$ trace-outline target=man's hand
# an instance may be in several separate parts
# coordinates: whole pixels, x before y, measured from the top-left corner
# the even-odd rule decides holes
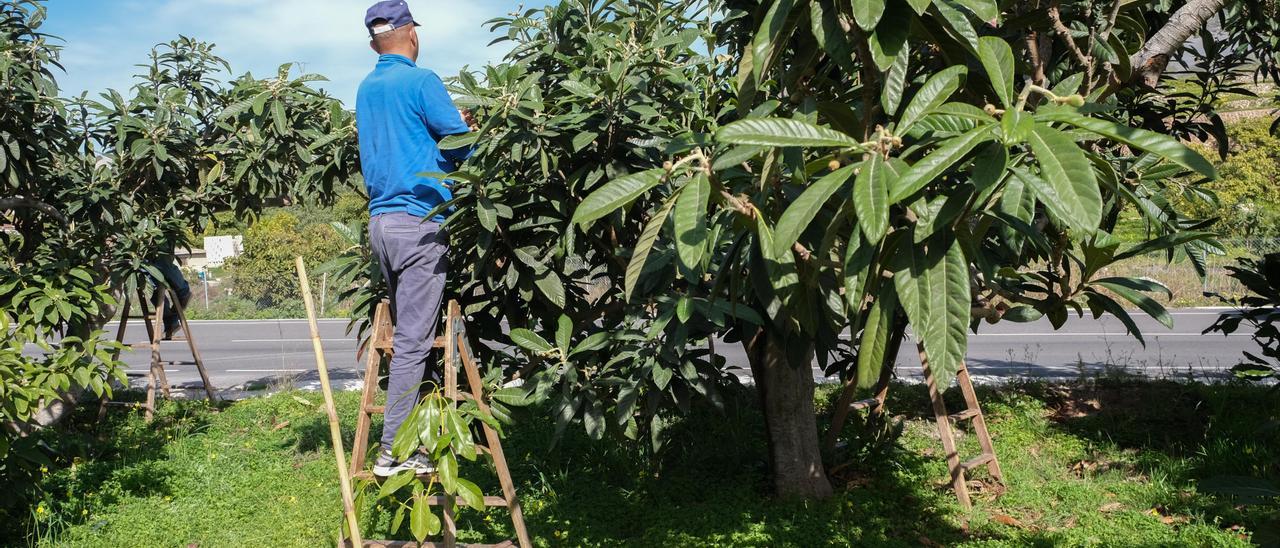
[[[481,128],[475,119],[473,114],[470,109],[459,109],[459,112],[463,120],[472,131],[477,131]]]

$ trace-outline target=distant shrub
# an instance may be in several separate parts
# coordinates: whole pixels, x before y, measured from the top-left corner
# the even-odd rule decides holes
[[[1215,228],[1226,238],[1280,238],[1280,139],[1270,132],[1271,119],[1264,118],[1231,124],[1228,129],[1231,139],[1230,156],[1218,164],[1219,178],[1204,187],[1217,193],[1219,200],[1218,208],[1202,204],[1187,204],[1193,213],[1206,218],[1217,217],[1221,219]],[[1202,153],[1207,157],[1213,156],[1206,148]]]
[[[300,255],[311,265],[317,265],[329,260],[340,253],[345,246],[340,236],[327,224],[302,226],[298,218],[291,213],[281,211],[262,218],[251,226],[244,234],[244,253],[227,263],[234,294],[253,303],[260,308],[268,308],[292,301],[300,301],[301,297],[295,272],[294,259]]]

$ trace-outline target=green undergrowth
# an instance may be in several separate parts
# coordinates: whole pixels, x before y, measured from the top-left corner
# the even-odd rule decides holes
[[[1240,546],[1275,543],[1280,513],[1274,502],[1250,506],[1228,496],[1202,493],[1198,481],[1215,476],[1247,476],[1280,484],[1280,395],[1259,386],[1098,381],[1068,385],[1027,384],[980,390],[1007,480],[1004,488],[987,482],[974,483],[975,511],[962,512],[948,487],[941,448],[921,386],[894,386],[888,406],[903,421],[904,433],[895,444],[868,444],[866,435],[851,439],[862,460],[834,468],[837,496],[823,502],[791,502],[768,499],[768,468],[754,396],[744,389],[721,413],[700,409],[695,418],[672,422],[665,447],[655,454],[647,443],[591,442],[574,429],[552,449],[553,424],[544,409],[523,409],[505,444],[531,534],[539,546],[740,546],[953,545]],[[0,544],[95,546],[311,546],[335,544],[341,506],[320,395],[292,392],[213,408],[201,402],[167,403],[152,426],[122,411],[96,426],[88,413],[46,441],[60,453],[25,516],[2,524]],[[459,534],[465,542],[492,542],[511,537],[511,527],[502,508],[481,514],[463,508]],[[391,513],[384,507],[364,507],[365,538],[387,538]],[[359,394],[345,392],[337,397],[349,445]],[[485,466],[472,464],[462,469],[490,494],[498,494],[497,482]],[[959,435],[964,456],[978,454],[973,434]],[[834,389],[820,390],[819,408],[830,407]]]

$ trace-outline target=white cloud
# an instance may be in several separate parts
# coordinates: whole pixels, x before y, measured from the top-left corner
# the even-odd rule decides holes
[[[114,3],[111,23],[59,33],[67,39],[63,60],[68,73],[60,78],[67,95],[86,89],[93,95],[109,87],[124,88],[132,84],[129,76],[140,71],[134,65],[145,62],[152,45],[173,39],[182,34],[217,44],[216,53],[229,60],[237,75],[250,70],[259,77],[273,75],[280,63],[297,62],[307,71],[327,75],[332,81],[321,85],[338,97],[350,103],[359,82],[372,67],[375,58],[363,26],[363,16],[370,1],[350,0],[126,0]],[[485,48],[492,37],[481,23],[516,7],[509,0],[409,0],[416,19],[424,26],[419,29],[423,47],[420,63],[446,76],[455,74],[465,65],[478,65],[502,55],[501,47]]]

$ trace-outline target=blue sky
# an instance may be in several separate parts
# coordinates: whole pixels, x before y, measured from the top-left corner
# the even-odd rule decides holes
[[[153,46],[182,34],[217,44],[216,53],[229,60],[236,75],[249,71],[260,77],[273,76],[281,63],[300,62],[307,72],[324,74],[332,80],[320,85],[350,105],[359,82],[371,68],[375,58],[363,27],[363,14],[373,0],[48,0],[49,18],[42,30],[64,39],[63,63],[68,71],[58,77],[64,95],[75,95],[86,89],[93,96],[108,88],[127,89]],[[447,76],[456,75],[464,65],[476,66],[498,59],[509,45],[485,46],[494,38],[481,24],[488,19],[524,7],[545,5],[546,0],[407,0],[417,20],[424,26],[419,30],[424,50],[418,63]]]

